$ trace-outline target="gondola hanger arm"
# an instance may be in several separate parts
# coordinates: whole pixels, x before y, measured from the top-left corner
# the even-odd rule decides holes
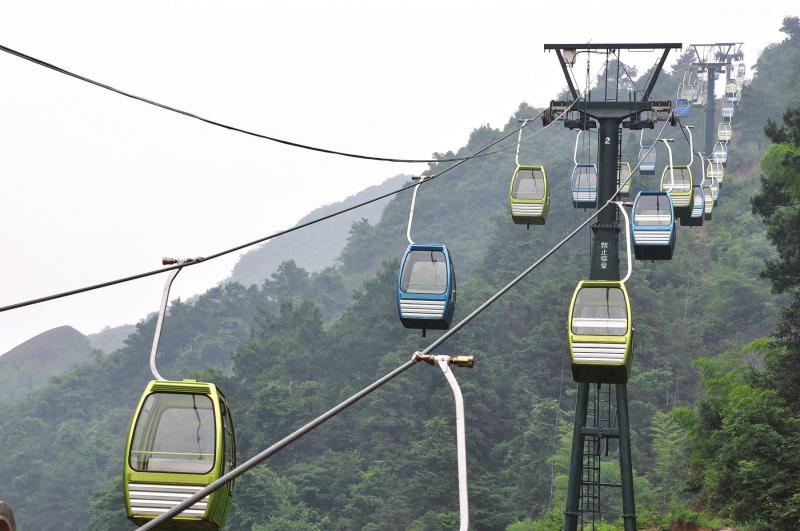
[[[459,501],[459,512],[460,520],[459,531],[469,531],[469,511],[467,466],[465,432],[465,420],[463,396],[459,385],[449,365],[471,368],[475,365],[473,356],[460,356],[452,357],[444,355],[432,355],[415,352],[411,359],[438,365],[451,388],[456,406],[456,423],[457,457]]]
[[[157,368],[157,353],[164,320],[168,304],[171,287],[175,279],[182,269],[183,266],[192,262],[203,261],[203,257],[179,259],[168,257],[162,257],[162,265],[178,265],[179,267],[170,271],[165,282],[158,316],[152,344],[149,362],[150,370],[155,380],[166,380],[160,374]]]

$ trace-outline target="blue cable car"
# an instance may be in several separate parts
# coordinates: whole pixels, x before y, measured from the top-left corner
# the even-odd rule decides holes
[[[692,199],[691,208],[683,213],[680,218],[680,222],[681,226],[702,226],[705,213],[705,196],[703,186],[700,184],[696,185],[693,185],[692,190],[693,195]]]
[[[635,258],[642,260],[666,260],[671,259],[675,244],[676,235],[674,226],[675,220],[672,201],[668,192],[662,191],[642,191],[637,194],[634,202],[632,220],[632,229]]]
[[[675,103],[675,115],[678,117],[688,117],[690,108],[690,100],[683,98],[676,98]]]
[[[456,281],[453,264],[446,244],[424,244],[414,243],[409,245],[402,260],[397,285],[397,308],[402,324],[407,328],[423,330],[423,335],[427,329],[447,330],[454,313],[456,298]]]
[[[575,208],[592,208],[596,206],[597,196],[597,168],[595,164],[576,164],[573,169],[571,180],[571,190]]]

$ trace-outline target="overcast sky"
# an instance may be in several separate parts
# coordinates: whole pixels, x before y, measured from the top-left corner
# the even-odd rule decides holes
[[[306,1],[278,2],[138,0],[134,2],[3,0],[0,9],[0,43],[128,91],[212,118],[277,136],[336,149],[418,159],[462,146],[473,128],[485,123],[500,128],[523,100],[542,107],[565,86],[555,55],[542,52],[544,42],[706,42],[742,40],[748,66],[765,45],[783,38],[778,31],[783,15],[800,13],[795,1],[770,1],[726,10],[721,2],[573,2],[567,5],[529,1]],[[290,226],[313,208],[342,198],[399,173],[418,173],[426,167],[359,161],[309,153],[213,127],[119,96],[0,52],[0,179],[2,183],[0,238],[5,257],[0,263],[0,305],[158,267],[162,255],[191,256],[203,255]],[[107,325],[133,323],[158,306],[164,278],[156,277],[0,315],[0,353],[42,331],[65,323],[90,334]],[[227,276],[237,259],[233,256],[185,270],[174,284],[173,296],[198,294]]]

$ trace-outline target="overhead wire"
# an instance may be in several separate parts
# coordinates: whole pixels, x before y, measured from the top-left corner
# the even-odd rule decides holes
[[[285,235],[321,222],[381,200],[418,186],[418,183],[413,183],[328,214],[254,240],[231,247],[204,257],[197,257],[185,263],[172,265],[78,288],[0,307],[0,313],[57,299],[136,280],[185,267],[194,266]],[[471,157],[465,157],[454,164],[433,175],[426,177],[423,182],[427,184],[442,175],[452,170],[471,159]],[[496,145],[528,125],[531,122],[527,122],[477,151],[475,155],[479,154]],[[541,111],[533,120],[541,116],[545,111]],[[541,129],[537,133],[545,130]]]
[[[125,97],[221,128],[288,146],[321,153],[365,160],[399,163],[428,163],[453,162],[491,155],[489,153],[464,157],[432,158],[418,159],[370,155],[348,152],[306,144],[257,132],[203,117],[188,111],[152,100],[112,86],[16,50],[4,45],[0,44],[0,51],[59,73],[90,84]]]
[[[421,184],[426,184],[466,162],[517,133],[542,115],[545,111],[541,111],[538,115],[526,121],[520,126],[512,130],[476,152],[472,156],[463,158],[450,166],[430,176],[426,176],[420,183],[413,183],[328,214],[254,240],[202,257],[197,257],[180,264],[171,265],[70,290],[15,303],[0,307],[0,313],[50,301],[136,280],[181,268],[194,266],[291,233],[381,200],[413,188]],[[526,140],[531,140],[547,129],[553,122],[528,136]],[[577,102],[573,102],[564,112],[565,114]]]

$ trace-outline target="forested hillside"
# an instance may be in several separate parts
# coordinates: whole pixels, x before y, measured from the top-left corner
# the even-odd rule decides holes
[[[24,398],[29,392],[43,384],[52,375],[61,373],[69,367],[92,358],[93,349],[88,338],[70,326],[62,326],[41,333],[10,350],[0,357],[0,404]]]
[[[674,260],[660,263],[636,262],[629,285],[636,329],[635,359],[629,394],[639,525],[715,517],[732,524],[742,513],[730,509],[731,490],[720,490],[722,464],[709,465],[703,452],[719,455],[719,448],[703,442],[710,429],[703,404],[730,403],[732,394],[717,394],[712,376],[744,365],[726,355],[773,331],[788,295],[771,293],[769,282],[760,276],[766,260],[791,260],[772,250],[765,225],[751,211],[751,198],[759,191],[758,162],[767,147],[762,122],[735,122],[735,134],[720,203],[704,227],[679,229]],[[396,314],[394,292],[399,258],[404,250],[410,193],[405,192],[388,203],[379,222],[356,221],[336,265],[311,274],[288,260],[261,286],[224,285],[208,291],[191,304],[173,302],[161,341],[161,372],[168,378],[194,377],[216,381],[229,397],[236,427],[240,462],[404,361],[437,337],[403,329]],[[476,355],[476,368],[458,371],[466,403],[472,525],[477,529],[550,530],[562,512],[574,400],[566,346],[566,313],[575,283],[588,275],[589,230],[584,230],[534,273],[440,348],[439,353]],[[238,481],[227,528],[258,531],[296,529],[451,529],[458,520],[452,395],[438,370],[421,364]],[[131,529],[125,519],[120,479],[125,439],[136,401],[149,378],[147,359],[156,320],[140,321],[124,348],[70,370],[7,411],[0,426],[0,497],[13,505],[21,531]],[[442,241],[450,247],[459,281],[457,321],[544,253],[589,214],[572,207],[568,196],[574,134],[558,123],[522,147],[522,160],[545,164],[553,186],[548,224],[529,228],[512,224],[507,211],[508,183],[514,168],[513,150],[470,161],[420,188],[413,232],[416,241]],[[456,155],[467,155],[517,127],[517,119],[535,116],[539,111],[523,103],[501,129],[479,126]],[[658,83],[656,97],[673,97],[685,56]],[[759,71],[742,100],[744,110],[749,94],[779,89]],[[680,130],[668,127],[677,158],[689,156]],[[631,133],[624,138],[624,156],[634,160],[639,138]],[[656,178],[635,176],[633,191],[657,186]],[[696,110],[686,122],[696,124],[695,137],[702,138],[702,116]],[[356,275],[366,278],[351,298],[347,281]],[[603,473],[611,482],[619,471],[612,457]],[[768,57],[800,72],[783,53]],[[609,507],[612,520],[621,513],[614,500]],[[693,515],[699,501],[711,511]],[[796,47],[794,38],[775,46]],[[755,356],[750,364],[760,367],[764,359]]]
[[[382,212],[391,199],[388,198],[336,217],[328,221],[262,244],[242,256],[234,267],[230,280],[248,286],[252,284],[259,285],[273,273],[287,257],[291,257],[298,266],[310,272],[316,272],[332,265],[345,245],[351,225],[356,221],[363,219],[373,223],[380,220]],[[336,211],[384,194],[401,186],[408,180],[408,176],[398,175],[378,185],[370,187],[341,201],[329,204],[313,210],[301,219],[298,224],[322,217]]]

